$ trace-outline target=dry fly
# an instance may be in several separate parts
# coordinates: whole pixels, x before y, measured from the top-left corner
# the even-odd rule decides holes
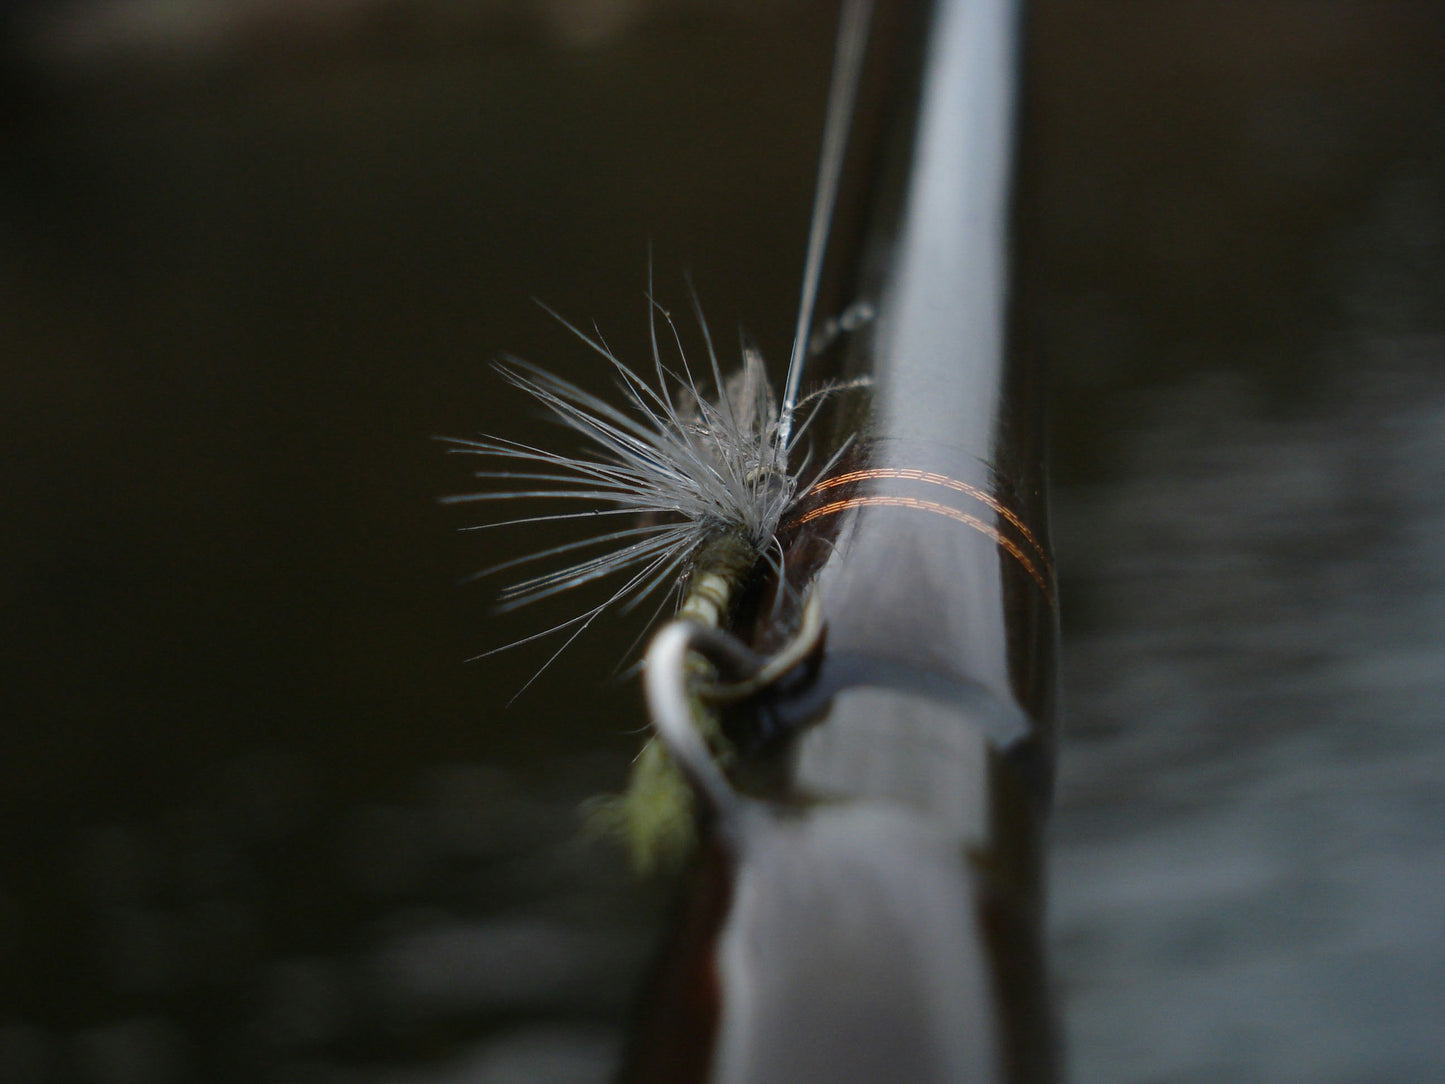
[[[603,611],[620,602],[630,606],[682,584],[705,551],[721,547],[746,568],[766,559],[782,570],[777,528],[799,494],[799,476],[806,463],[790,471],[789,464],[807,421],[784,436],[782,417],[758,351],[744,347],[742,368],[725,379],[700,308],[696,311],[706,348],[710,385],[702,385],[686,359],[671,315],[650,299],[651,379],[624,363],[603,341],[556,317],[610,365],[622,398],[619,406],[537,366],[513,358],[495,366],[505,380],[540,403],[552,420],[584,439],[586,451],[575,455],[499,437],[452,441],[455,450],[512,466],[476,472],[475,477],[509,487],[446,499],[451,503],[550,499],[581,503],[584,509],[504,519],[482,526],[503,527],[610,517],[624,525],[512,559],[476,574],[482,576],[561,559],[561,565],[514,582],[501,591],[500,609],[511,610],[599,580],[623,577],[602,602],[559,624],[494,650],[501,650],[569,629],[571,633],[553,659]],[[678,352],[678,369],[665,364],[657,333],[659,314]]]
[[[788,510],[803,493],[807,456],[793,462],[810,415],[799,418],[801,376],[866,35],[868,3],[848,0],[839,29],[795,335],[783,397],[776,399],[757,350],[744,346],[741,369],[726,378],[695,295],[693,305],[707,354],[703,382],[687,362],[673,317],[653,299],[649,270],[650,372],[640,372],[620,359],[598,334],[589,335],[554,312],[553,316],[607,362],[620,392],[620,403],[609,402],[536,365],[510,358],[496,367],[504,379],[542,405],[552,420],[583,439],[585,451],[574,455],[493,435],[452,442],[454,451],[481,456],[498,466],[474,475],[497,488],[446,499],[450,502],[575,501],[580,510],[542,513],[486,523],[487,528],[610,518],[617,526],[494,565],[477,577],[555,563],[502,589],[499,608],[510,611],[607,578],[615,583],[600,603],[562,622],[486,653],[490,654],[559,633],[570,633],[538,671],[538,675],[605,610],[677,591],[696,570],[719,566],[735,580],[764,560],[782,573],[782,550],[776,534]],[[676,368],[669,367],[659,342],[659,318],[676,353]]]

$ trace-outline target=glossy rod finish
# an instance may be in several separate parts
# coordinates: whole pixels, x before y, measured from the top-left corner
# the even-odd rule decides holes
[[[1040,833],[1051,773],[1055,596],[1043,514],[1043,464],[1036,377],[1010,349],[1009,249],[1020,12],[1013,0],[952,0],[938,4],[917,31],[895,35],[922,48],[862,156],[865,239],[854,247],[853,296],[876,316],[845,344],[845,374],[869,380],[867,393],[837,396],[839,440],[850,440],[847,455],[795,514],[786,567],[797,592],[817,591],[827,620],[827,642],[813,680],[767,705],[768,735],[734,778],[753,795],[729,804],[727,829],[705,846],[682,925],[648,1004],[630,1064],[630,1079],[715,1081],[1049,1081],[1058,1071],[1040,945]],[[759,607],[758,646],[769,648],[779,631],[766,600]],[[906,22],[907,4],[889,12]]]

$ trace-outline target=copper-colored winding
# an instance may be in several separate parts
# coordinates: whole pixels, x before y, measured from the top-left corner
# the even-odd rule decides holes
[[[825,516],[836,514],[851,508],[880,506],[919,509],[948,517],[986,535],[1018,561],[1048,599],[1052,600],[1052,591],[1047,578],[1017,543],[1003,534],[998,529],[975,516],[942,503],[909,497],[880,495],[866,495],[839,500],[814,509],[799,517],[792,525],[800,525]],[[855,474],[879,477],[877,473],[861,472]],[[1010,522],[1017,522],[1010,515]]]
[[[1048,560],[1045,550],[1033,533],[1018,515],[991,494],[965,482],[937,473],[914,469],[892,468],[867,468],[840,474],[819,482],[812,487],[813,491],[824,490],[847,484],[875,479],[917,481],[945,487],[968,495],[984,503],[1012,524],[1028,542],[1041,562],[1047,566]]]

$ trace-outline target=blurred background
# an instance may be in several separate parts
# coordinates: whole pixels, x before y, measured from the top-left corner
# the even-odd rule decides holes
[[[458,533],[474,517],[435,498],[469,489],[468,468],[432,437],[546,433],[487,367],[509,351],[603,388],[594,360],[531,299],[600,327],[623,357],[644,350],[647,245],[652,243],[662,300],[685,310],[689,271],[720,341],[741,327],[778,363],[789,345],[836,13],[833,2],[549,0],[29,0],[0,13],[0,1082],[603,1081],[664,912],[662,890],[633,884],[617,853],[580,833],[579,802],[622,785],[641,717],[633,684],[616,676],[637,619],[600,624],[511,706],[503,706],[550,653],[539,644],[468,664],[466,659],[548,625],[548,613],[491,614],[494,584],[459,582],[525,544],[496,532]],[[1073,1075],[1078,1081],[1422,1081],[1445,1070],[1445,336],[1445,6],[1421,2],[1037,0],[1028,44],[1020,266],[1052,375],[1055,537],[1064,611],[1062,755],[1051,864],[1052,958]]]

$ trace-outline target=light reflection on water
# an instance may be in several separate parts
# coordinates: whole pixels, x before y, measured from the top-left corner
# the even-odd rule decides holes
[[[1052,931],[1079,1080],[1425,1080],[1445,1068],[1445,1042],[1436,1024],[1445,1001],[1445,732],[1439,727],[1445,680],[1445,386],[1436,375],[1445,341],[1371,344],[1368,376],[1345,384],[1330,409],[1286,421],[1265,419],[1237,384],[1198,380],[1158,399],[1138,439],[1135,473],[1117,484],[1064,492],[1056,504],[1066,575],[1109,616],[1065,643],[1066,726],[1053,859]]]
[[[1068,36],[1054,29],[1049,62],[1079,65],[1079,80],[1121,100],[1147,83],[1169,100],[1161,110],[1104,109],[1074,123],[1081,140],[1054,147],[1053,184],[1076,195],[1055,210],[1051,357],[1058,380],[1055,469],[1070,480],[1054,492],[1055,537],[1062,577],[1064,726],[1051,860],[1050,929],[1073,1075],[1079,1082],[1418,1081],[1445,1075],[1445,831],[1445,290],[1445,133],[1438,121],[1442,86],[1423,61],[1441,29],[1412,4],[1336,10],[1340,21],[1293,23],[1285,5],[1259,5],[1242,21],[1213,19],[1206,4],[1161,7],[1167,27],[1203,30],[1176,56],[1166,27],[1120,16],[1099,32],[1130,44],[1122,69],[1094,69],[1095,52],[1070,60]],[[1160,136],[1163,116],[1180,125],[1176,138]],[[1068,212],[1080,212],[1079,237],[1067,233]],[[1068,110],[1045,80],[1044,101]]]

